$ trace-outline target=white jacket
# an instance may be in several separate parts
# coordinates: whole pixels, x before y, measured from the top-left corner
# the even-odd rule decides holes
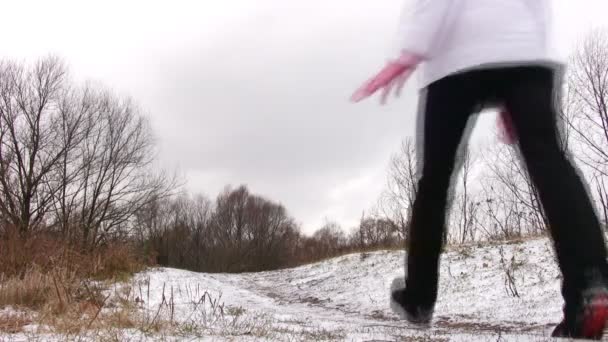
[[[399,26],[399,49],[424,57],[424,61],[421,66],[420,81],[422,87],[451,74],[472,69],[508,64],[536,63],[561,65],[550,45],[550,37],[551,15],[550,0],[409,0]]]

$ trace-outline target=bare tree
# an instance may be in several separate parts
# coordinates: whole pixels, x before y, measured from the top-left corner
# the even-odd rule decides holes
[[[496,145],[484,152],[484,160],[488,173],[483,181],[485,213],[494,227],[499,230],[499,235],[503,238],[517,237],[526,234],[537,234],[544,231],[548,225],[548,221],[541,204],[539,195],[521,160],[518,150],[505,145]]]
[[[73,89],[65,94],[57,109],[60,118],[56,122],[58,134],[58,144],[63,148],[55,170],[44,177],[44,184],[49,191],[53,195],[52,208],[55,218],[55,223],[63,237],[68,240],[72,239],[79,222],[74,218],[79,206],[78,195],[82,190],[82,179],[84,166],[78,155],[81,146],[91,132],[92,127],[90,118],[97,109],[95,93],[89,86],[81,89]]]
[[[154,172],[152,166],[155,155],[151,130],[144,116],[139,113],[137,108],[130,99],[120,99],[105,91],[86,87],[65,97],[58,107],[61,119],[58,124],[59,134],[55,141],[62,151],[52,172],[45,178],[47,187],[53,190],[54,218],[62,233],[70,239],[79,238],[83,247],[92,248],[112,237],[128,236],[130,222],[141,208],[154,199],[169,194],[175,185],[175,181],[161,173]],[[69,135],[65,127],[73,128],[74,133]]]
[[[50,208],[56,189],[43,186],[46,177],[56,169],[59,161],[67,149],[73,145],[78,125],[72,120],[67,121],[61,110],[63,102],[69,91],[64,64],[58,58],[50,57],[41,60],[30,66],[8,61],[0,62],[0,213],[23,234],[27,234],[31,229],[41,224]]]
[[[358,239],[357,244],[362,249],[388,248],[397,246],[401,242],[403,242],[399,228],[394,225],[394,222],[380,215],[373,215],[367,216],[363,215],[360,221],[359,226],[355,231]]]
[[[244,185],[235,189],[227,188],[217,197],[212,223],[212,231],[216,256],[222,259],[219,271],[253,271],[275,267],[285,261],[277,256],[285,254],[285,250],[291,248],[286,242],[293,240],[294,234],[298,229],[294,221],[287,213],[284,207],[259,196],[252,195]]]
[[[341,253],[347,242],[346,235],[340,226],[340,225],[334,222],[329,221],[324,224],[324,226],[315,232],[313,238],[316,242],[317,251],[316,252],[319,256],[326,257],[337,255]]]
[[[67,77],[67,68],[57,57],[47,57],[31,65],[7,61],[0,63],[0,214],[24,235],[36,227],[55,227],[69,240],[78,232],[84,246],[95,246],[113,234],[125,234],[134,213],[155,196],[166,194],[174,184],[162,174],[154,173],[151,168],[154,157],[153,142],[147,121],[130,99],[119,99],[108,92],[90,87],[79,88],[74,86]]]
[[[572,58],[570,71],[568,79],[568,88],[572,94],[566,102],[569,106],[563,116],[567,127],[572,133],[572,139],[577,143],[575,147],[577,158],[585,168],[592,183],[596,199],[601,206],[604,223],[608,223],[608,208],[607,203],[608,193],[605,185],[608,174],[608,32],[599,30],[589,34]]]
[[[99,109],[91,118],[93,125],[79,152],[83,171],[80,196],[79,224],[82,228],[82,240],[84,245],[96,245],[115,228],[128,222],[141,207],[159,195],[166,195],[174,184],[168,183],[164,175],[155,174],[151,168],[154,156],[153,142],[147,120],[138,111],[130,99],[118,99],[106,93],[99,100]]]
[[[393,226],[398,228],[398,232],[402,240],[406,240],[409,221],[409,212],[413,205],[416,196],[417,186],[417,166],[415,145],[411,139],[405,139],[402,143],[400,151],[392,159],[389,168],[387,189],[379,201],[378,210],[384,218],[391,221]]]
[[[477,198],[477,194],[475,190],[471,188],[472,172],[477,158],[467,149],[462,158],[462,165],[459,177],[455,196],[457,201],[452,209],[451,216],[458,234],[457,235],[458,242],[465,243],[467,239],[474,241],[476,237],[478,219],[477,215],[480,207],[480,203]]]
[[[576,133],[576,139],[582,142],[585,147],[581,156],[582,161],[599,172],[606,173],[607,168],[602,167],[608,165],[608,33],[601,31],[597,31],[590,34],[582,44],[576,54],[572,58],[572,66],[568,81],[579,105],[576,112],[571,113],[569,124],[570,128]]]

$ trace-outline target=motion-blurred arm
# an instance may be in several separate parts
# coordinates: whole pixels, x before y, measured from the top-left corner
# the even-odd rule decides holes
[[[444,27],[445,20],[455,0],[415,0],[406,6],[399,23],[398,36],[399,56],[389,61],[382,70],[357,90],[350,99],[356,103],[374,94],[379,89],[383,89],[382,102],[383,104],[386,100],[393,87],[397,87],[396,95],[398,96],[403,86],[418,64],[425,59],[432,58],[433,51],[437,43],[438,34]]]

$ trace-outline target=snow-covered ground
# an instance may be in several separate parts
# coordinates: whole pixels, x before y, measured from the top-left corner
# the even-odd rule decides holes
[[[412,326],[398,319],[389,308],[388,290],[393,279],[403,275],[404,252],[388,251],[350,255],[298,268],[271,272],[234,275],[222,274],[206,274],[166,268],[152,269],[137,276],[126,296],[138,306],[140,314],[152,325],[161,320],[176,328],[156,334],[149,331],[145,334],[135,329],[123,333],[135,341],[140,339],[238,341],[301,341],[318,340],[365,341],[548,341],[552,328],[561,318],[560,281],[550,243],[547,239],[537,239],[524,242],[499,245],[458,247],[443,255],[441,272],[440,293],[432,326],[426,329]],[[513,281],[509,283],[507,273]]]

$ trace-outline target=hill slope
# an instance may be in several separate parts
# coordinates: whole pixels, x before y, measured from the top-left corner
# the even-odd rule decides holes
[[[411,337],[415,340],[496,340],[502,336],[510,340],[533,341],[546,340],[553,326],[561,317],[561,299],[559,295],[559,276],[554,262],[552,249],[547,239],[538,239],[516,244],[462,247],[445,253],[442,260],[440,291],[433,327],[427,330],[408,326],[389,310],[388,289],[394,277],[403,275],[404,252],[385,251],[362,254],[354,254],[294,269],[242,275],[203,274],[172,269],[156,269],[140,275],[150,287],[149,302],[145,305],[153,310],[161,305],[163,288],[167,299],[170,288],[173,292],[174,320],[195,325],[214,315],[212,299],[224,304],[224,314],[217,321],[218,327],[207,324],[201,336],[222,336],[228,339],[235,335],[254,339],[287,340],[328,339],[365,341],[376,340],[392,340]],[[206,291],[205,301],[199,300]],[[198,312],[193,306],[199,302]]]
[[[77,335],[76,340],[198,340],[221,341],[309,341],[313,340],[370,341],[548,341],[552,328],[561,318],[560,282],[551,246],[547,239],[536,239],[520,243],[459,247],[444,253],[442,261],[439,299],[432,327],[427,329],[413,327],[398,319],[389,308],[388,290],[393,279],[403,275],[404,252],[388,251],[349,255],[302,267],[278,271],[235,275],[198,273],[168,268],[151,269],[138,275],[129,284],[115,284],[107,291],[108,297],[102,313],[116,314],[116,323],[110,323],[110,330],[92,332],[90,336]],[[28,334],[8,336],[8,340],[65,340],[65,336],[41,336],[33,330]]]

